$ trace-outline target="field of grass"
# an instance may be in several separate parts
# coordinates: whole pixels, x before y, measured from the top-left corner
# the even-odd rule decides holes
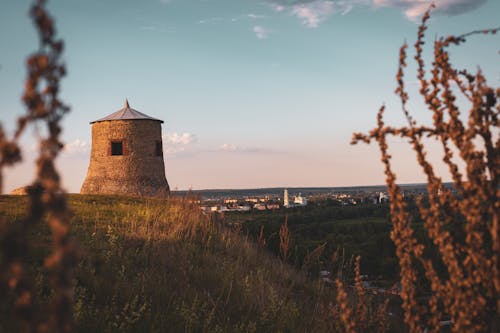
[[[340,252],[348,259],[352,257],[361,256],[361,273],[369,275],[371,279],[379,277],[391,285],[398,280],[398,262],[393,244],[390,238],[391,224],[389,220],[387,205],[366,204],[355,206],[341,206],[327,201],[323,201],[304,207],[273,211],[242,213],[237,212],[226,214],[226,221],[230,223],[241,224],[245,232],[255,239],[262,233],[265,239],[267,248],[272,252],[279,255],[279,229],[287,221],[291,236],[291,263],[302,268],[305,257],[319,246],[325,245],[318,265],[311,267],[309,274],[316,276],[320,270],[336,271],[331,259],[333,254]]]
[[[202,215],[188,198],[172,198],[164,201],[110,196],[68,195],[68,201],[72,211],[71,232],[80,246],[80,258],[74,273],[74,313],[77,330],[81,332],[331,332],[341,328],[335,313],[327,305],[335,299],[332,288],[290,267],[237,232],[230,230],[214,217]],[[50,234],[46,225],[35,226],[29,236],[32,245],[27,251],[37,294],[35,307],[41,310],[52,295],[43,270],[43,259],[50,250]],[[8,218],[9,223],[14,223],[23,217],[27,204],[27,198],[22,196],[0,196],[0,214]],[[12,295],[8,294],[0,300],[0,332],[15,332],[21,329],[19,321],[12,320]]]

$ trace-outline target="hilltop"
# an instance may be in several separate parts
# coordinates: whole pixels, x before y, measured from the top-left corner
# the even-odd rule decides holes
[[[305,274],[288,266],[235,231],[223,226],[216,218],[204,215],[187,199],[151,200],[113,196],[69,195],[68,199],[73,215],[71,219],[71,233],[80,245],[80,258],[74,275],[75,293],[74,312],[77,330],[83,332],[323,332],[329,332],[340,327],[334,311],[328,310],[328,305],[335,302],[332,288],[318,281],[307,278]],[[43,260],[50,248],[50,233],[46,225],[38,225],[29,236],[32,246],[26,253],[30,257],[38,295],[43,302],[51,298],[51,291],[42,272]],[[0,196],[0,216],[7,216],[9,223],[14,223],[24,216],[28,200],[26,196]],[[12,299],[9,295],[0,302],[0,332],[20,331],[19,322],[10,320]],[[39,309],[44,304],[35,304]]]

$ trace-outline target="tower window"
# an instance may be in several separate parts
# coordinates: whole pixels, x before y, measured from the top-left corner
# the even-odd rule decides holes
[[[123,155],[123,142],[121,141],[112,141],[111,144],[111,155],[114,156],[118,156]]]
[[[162,146],[162,142],[160,141],[156,141],[155,150],[155,155],[158,156],[163,156]]]

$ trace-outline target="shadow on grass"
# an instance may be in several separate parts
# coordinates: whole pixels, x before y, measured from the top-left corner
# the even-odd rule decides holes
[[[71,221],[72,233],[82,247],[80,260],[75,272],[74,291],[74,314],[77,330],[84,332],[314,332],[331,332],[335,323],[326,309],[329,302],[334,299],[333,291],[320,282],[311,280],[238,234],[225,228],[214,217],[202,215],[193,198],[172,198],[168,200],[152,200],[106,196],[89,196],[69,195],[69,202],[74,215]],[[46,226],[40,224],[30,236],[34,245],[28,254],[33,260],[33,267],[42,267],[41,263],[50,245],[50,235]],[[7,216],[13,224],[26,204],[24,197],[5,197],[0,197],[0,213]],[[19,331],[16,323],[8,320],[10,300],[8,296],[1,300],[0,331]],[[43,271],[34,271],[39,299],[46,300],[52,296]]]

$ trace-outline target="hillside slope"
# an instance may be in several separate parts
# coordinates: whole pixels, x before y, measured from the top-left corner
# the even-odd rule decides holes
[[[227,230],[216,219],[200,214],[199,209],[186,199],[172,199],[163,201],[107,196],[69,195],[69,203],[74,215],[71,220],[71,232],[80,244],[80,259],[75,272],[75,298],[74,313],[78,331],[87,332],[325,332],[334,330],[338,322],[326,305],[334,299],[331,290],[320,283],[308,280],[304,275],[287,266],[234,231]],[[42,271],[43,259],[49,251],[50,233],[44,224],[35,228],[30,236],[33,246],[28,249],[38,292],[39,308],[43,307],[51,293]],[[12,224],[22,217],[27,205],[27,198],[23,196],[1,196],[0,201],[0,215],[5,215]],[[20,329],[18,322],[11,320],[11,297],[0,300],[0,332],[14,332]]]

